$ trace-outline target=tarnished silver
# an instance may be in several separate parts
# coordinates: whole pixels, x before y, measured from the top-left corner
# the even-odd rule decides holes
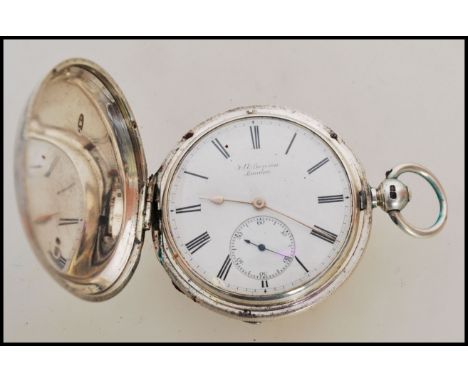
[[[386,174],[386,178],[379,186],[375,192],[375,203],[373,197],[373,204],[379,205],[385,212],[387,212],[394,223],[405,232],[415,237],[425,237],[434,235],[442,229],[447,219],[447,199],[443,188],[436,176],[426,168],[420,165],[412,163],[398,165]],[[407,204],[411,199],[411,195],[407,186],[398,179],[400,175],[408,172],[414,173],[424,178],[431,186],[435,193],[439,203],[439,212],[434,224],[427,228],[418,228],[408,222],[401,213]]]
[[[97,65],[87,60],[73,59],[61,63],[49,73],[30,103],[24,121],[17,148],[16,158],[18,201],[24,224],[35,253],[52,276],[63,286],[79,297],[89,300],[103,300],[114,296],[128,281],[137,265],[146,229],[151,230],[157,256],[176,288],[194,301],[225,315],[254,323],[299,312],[315,305],[333,293],[349,276],[357,264],[368,242],[372,220],[372,209],[379,205],[402,230],[416,237],[431,236],[442,229],[447,217],[447,201],[442,187],[434,175],[422,166],[411,164],[400,165],[388,172],[386,178],[376,190],[368,185],[363,167],[339,135],[320,122],[296,111],[274,106],[251,106],[234,109],[211,118],[188,132],[168,156],[158,171],[148,178],[144,153],[135,120],[124,95],[109,75]],[[180,253],[170,227],[168,195],[176,172],[182,160],[205,135],[233,121],[253,116],[282,119],[298,124],[320,137],[341,161],[350,185],[351,193],[351,227],[335,260],[317,277],[294,289],[271,296],[246,296],[230,292],[220,286],[209,284],[197,275]],[[80,239],[82,243],[72,261],[80,265],[61,273],[51,265],[36,243],[31,228],[32,220],[23,201],[25,191],[24,151],[29,139],[45,139],[74,159],[82,181],[90,191],[86,195],[86,234]],[[65,105],[60,101],[62,93],[54,94],[52,102],[44,102],[48,84],[54,82],[75,80],[100,116],[107,130],[113,149],[98,158],[94,157],[94,144],[86,137],[87,121],[78,98]],[[408,224],[400,212],[410,200],[410,191],[397,177],[405,172],[414,172],[428,181],[436,192],[440,207],[439,215],[434,225],[424,230]],[[77,121],[76,132],[58,126],[46,126],[38,116],[43,109],[51,116]],[[96,254],[96,248],[107,255],[99,265],[92,261]],[[253,206],[258,209],[266,208],[265,200],[257,199]],[[118,166],[108,167],[117,160]],[[114,174],[110,180],[107,174]]]
[[[145,203],[147,175],[145,158],[135,120],[128,104],[120,88],[104,70],[94,63],[83,59],[70,59],[56,66],[46,77],[30,100],[17,141],[15,163],[17,198],[22,220],[36,256],[52,277],[73,294],[87,300],[105,300],[117,294],[129,280],[138,262],[143,240],[143,218]],[[77,252],[73,254],[70,266],[62,272],[51,264],[50,257],[39,247],[33,228],[34,224],[27,205],[26,193],[33,191],[27,189],[26,181],[27,173],[26,153],[27,145],[34,140],[46,141],[58,148],[72,159],[78,170],[80,183],[84,185],[85,227]],[[94,123],[87,123],[87,117],[92,114],[99,116],[99,122],[107,133],[106,139],[91,139],[88,134],[96,131]],[[64,105],[63,100],[70,91],[75,91],[74,101]],[[112,142],[112,151],[102,149],[107,140]],[[57,121],[54,125],[47,123],[48,118]]]

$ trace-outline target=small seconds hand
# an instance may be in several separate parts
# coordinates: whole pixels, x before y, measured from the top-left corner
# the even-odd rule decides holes
[[[268,251],[279,255],[285,257],[291,257],[291,256],[277,252],[276,252],[265,247],[265,245],[261,244],[256,244],[247,239],[244,239],[244,241],[248,244],[254,245],[255,246],[261,251]]]

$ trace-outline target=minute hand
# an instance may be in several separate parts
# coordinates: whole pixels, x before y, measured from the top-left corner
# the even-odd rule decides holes
[[[225,198],[222,196],[215,196],[213,197],[200,197],[201,199],[205,199],[210,201],[215,204],[221,205],[225,202],[232,202],[237,203],[248,204],[252,205],[255,209],[267,209],[281,215],[302,225],[310,229],[314,229],[313,227],[291,216],[273,208],[267,205],[265,201],[260,198],[256,198],[252,201],[247,201]]]
[[[281,212],[268,206],[266,206],[266,209],[268,209],[281,215],[287,217],[287,218],[296,222],[312,230],[314,229],[313,227],[308,225],[308,224],[302,222],[291,216]]]

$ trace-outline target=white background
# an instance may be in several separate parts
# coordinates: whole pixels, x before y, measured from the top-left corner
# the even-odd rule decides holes
[[[464,262],[463,231],[464,227],[463,104],[463,41],[351,41],[5,41],[4,212],[5,341],[392,341],[460,341],[464,339],[463,272]],[[175,290],[156,259],[149,234],[145,243],[140,264],[133,278],[123,292],[110,301],[102,303],[82,302],[58,287],[48,276],[34,257],[21,226],[16,206],[13,176],[14,138],[22,111],[32,90],[52,66],[64,59],[77,56],[92,59],[109,71],[125,92],[139,123],[150,173],[155,171],[183,133],[208,117],[233,107],[254,104],[276,104],[296,109],[324,121],[343,137],[366,168],[369,182],[375,186],[383,179],[385,171],[402,162],[414,161],[427,166],[437,175],[446,189],[449,203],[449,220],[443,232],[431,239],[419,240],[404,235],[381,210],[374,210],[374,224],[367,250],[353,275],[331,298],[312,310],[296,316],[255,326],[219,316],[195,304]],[[421,225],[430,223],[436,213],[434,195],[421,180],[407,176],[408,184],[413,187],[413,200],[405,211],[408,217]]]
[[[372,0],[310,0],[271,0],[267,2],[259,0],[200,0],[196,1],[184,0],[159,1],[135,0],[113,0],[112,4],[91,0],[80,0],[61,7],[56,0],[16,0],[12,2],[4,2],[5,11],[0,13],[0,33],[8,35],[87,35],[156,35],[169,36],[220,35],[267,36],[271,35],[358,36],[422,36],[427,35],[462,36],[467,34],[466,20],[467,8],[466,2],[459,0],[427,0],[422,3],[416,0],[397,0],[376,2]]]

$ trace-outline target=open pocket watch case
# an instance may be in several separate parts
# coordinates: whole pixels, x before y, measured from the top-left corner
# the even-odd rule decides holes
[[[37,258],[58,283],[80,298],[95,301],[111,298],[125,286],[136,268],[146,231],[151,230],[156,254],[176,288],[195,301],[218,312],[250,322],[257,322],[301,311],[314,305],[331,294],[349,276],[364,251],[371,228],[372,209],[379,205],[404,232],[417,237],[431,236],[442,228],[447,218],[447,202],[442,186],[430,171],[416,164],[395,165],[376,190],[368,184],[363,168],[339,135],[315,119],[281,107],[257,106],[238,108],[213,117],[187,132],[157,172],[148,177],[144,153],[136,121],[122,92],[110,76],[96,64],[84,59],[71,59],[60,64],[49,73],[30,100],[18,138],[15,165],[18,202],[23,224]],[[424,229],[413,227],[400,212],[410,200],[410,191],[398,178],[403,172],[413,172],[427,180],[434,190],[439,202],[439,215],[431,227]]]

